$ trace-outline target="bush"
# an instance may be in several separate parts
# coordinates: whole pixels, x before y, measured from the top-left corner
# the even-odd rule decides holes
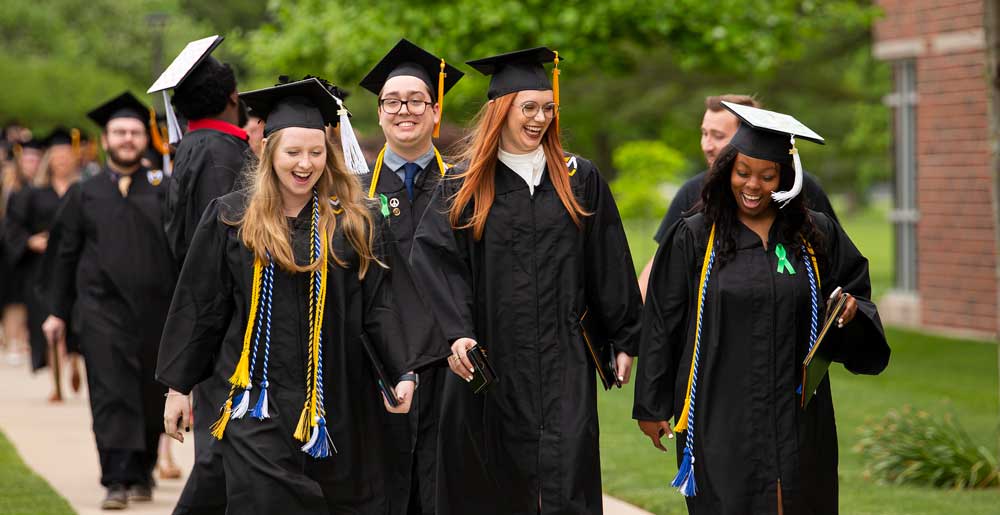
[[[868,425],[860,430],[862,437],[855,448],[869,460],[865,472],[866,477],[874,476],[877,480],[898,484],[930,485],[941,488],[987,488],[1000,486],[1000,475],[995,458],[985,447],[976,445],[952,415],[932,416],[926,411],[914,411],[907,406],[900,411],[892,410],[878,423]]]
[[[642,218],[647,219],[661,217],[666,210],[670,200],[661,193],[663,183],[679,180],[680,172],[685,168],[685,160],[681,154],[660,141],[652,140],[641,140],[626,143],[616,148],[613,154],[613,163],[619,174],[610,185],[622,217],[628,219]]]

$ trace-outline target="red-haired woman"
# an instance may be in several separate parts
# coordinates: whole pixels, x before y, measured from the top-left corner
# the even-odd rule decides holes
[[[562,152],[558,122],[558,83],[549,81],[541,63],[556,61],[557,54],[543,47],[470,62],[471,66],[491,76],[488,98],[467,144],[462,165],[439,188],[416,233],[410,259],[430,306],[453,350],[448,362],[452,371],[443,395],[438,457],[438,514],[500,514],[601,513],[602,505],[595,373],[579,321],[585,315],[602,327],[608,340],[619,352],[614,356],[621,382],[628,381],[638,335],[641,304],[632,261],[618,211],[605,181],[591,162]],[[477,394],[466,383],[474,374],[467,352],[479,344],[485,351],[499,379]]]

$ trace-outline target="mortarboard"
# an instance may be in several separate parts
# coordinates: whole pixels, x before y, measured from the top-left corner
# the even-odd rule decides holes
[[[400,40],[362,80],[360,85],[378,96],[388,79],[398,76],[410,76],[418,78],[426,84],[433,100],[443,107],[443,97],[465,74],[455,67],[446,63],[444,59],[430,53],[404,38]],[[438,136],[440,128],[440,121],[435,128],[434,137]],[[436,76],[436,80],[431,79]]]
[[[799,138],[825,145],[825,139],[790,115],[723,101],[722,105],[740,119],[740,127],[730,142],[739,152],[750,157],[781,163],[793,163],[795,176],[792,188],[788,191],[772,192],[772,199],[784,206],[802,191],[803,175],[801,162],[794,140]]]
[[[149,94],[162,91],[168,125],[169,143],[175,143],[181,139],[182,135],[181,129],[171,105],[167,90],[176,88],[193,74],[201,63],[207,59],[211,59],[209,54],[224,40],[222,36],[215,35],[189,42],[185,47],[150,87],[146,92]]]
[[[42,142],[45,147],[49,147],[61,145],[72,145],[74,141],[73,133],[71,130],[61,126],[58,126],[51,131]]]
[[[368,173],[367,165],[349,121],[349,113],[343,105],[344,92],[335,86],[316,77],[308,77],[299,81],[281,83],[275,86],[243,93],[239,96],[255,115],[265,120],[264,136],[266,137],[279,130],[290,127],[297,127],[324,130],[327,125],[335,126],[340,125],[341,142],[347,166],[356,174]],[[288,79],[282,76],[283,81]]]
[[[553,90],[555,103],[559,105],[559,73],[558,64],[561,59],[558,53],[546,47],[536,47],[465,62],[470,66],[491,78],[487,96],[491,100],[507,94],[525,90]],[[543,65],[549,62],[555,63],[551,81],[545,72]]]
[[[127,91],[88,112],[87,116],[99,126],[104,128],[110,120],[118,118],[135,118],[143,122],[148,128],[150,121],[150,109],[133,95]]]

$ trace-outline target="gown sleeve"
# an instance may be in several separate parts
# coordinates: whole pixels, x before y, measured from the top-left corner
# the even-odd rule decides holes
[[[870,299],[871,294],[868,261],[859,251],[841,227],[827,216],[821,213],[814,213],[818,226],[827,240],[829,271],[826,277],[821,276],[824,299],[828,297],[837,286],[843,287],[843,291],[855,297],[858,307],[855,318],[842,329],[833,328],[835,345],[834,360],[843,363],[848,370],[856,374],[878,374],[888,365],[890,351],[876,306]]]
[[[82,190],[79,182],[69,188],[51,226],[49,242],[43,260],[42,269],[47,271],[40,286],[43,296],[47,301],[51,314],[65,321],[69,319],[76,297],[76,272],[83,250],[86,237],[83,222]]]
[[[4,220],[4,234],[5,256],[9,266],[16,266],[28,251],[27,244],[28,240],[32,235],[29,228],[30,214],[30,199],[31,193],[28,186],[20,191],[13,193],[9,199],[6,216]]]
[[[642,327],[636,373],[633,412],[633,419],[655,421],[668,420],[673,418],[674,396],[685,392],[674,392],[678,372],[682,367],[680,361],[687,342],[687,333],[696,280],[693,276],[699,269],[701,263],[695,263],[696,248],[695,237],[685,220],[673,225],[666,235],[654,258],[647,295],[642,314]]]
[[[593,314],[599,318],[609,340],[616,349],[632,356],[638,355],[638,344],[642,306],[634,265],[618,209],[607,183],[594,167],[589,178],[588,189],[592,200],[589,204],[590,216],[583,219],[585,226],[585,262],[587,286],[587,303]]]
[[[467,230],[456,231],[452,229],[448,214],[449,180],[443,180],[437,186],[416,230],[409,259],[412,271],[417,285],[435,316],[445,339],[449,344],[460,338],[466,337],[475,339],[472,278],[468,245],[470,236]]]
[[[405,260],[391,236],[387,220],[373,212],[377,220],[373,245],[376,256],[389,267],[371,264],[363,281],[365,309],[364,330],[376,348],[390,377],[397,377],[403,373],[423,367],[448,355],[450,351],[440,337],[432,323],[425,323],[426,313]]]
[[[161,340],[155,376],[158,381],[182,393],[188,393],[195,385],[210,377],[216,357],[234,313],[234,286],[226,255],[226,245],[229,226],[220,220],[220,200],[214,200],[207,208],[194,234],[168,313]]]

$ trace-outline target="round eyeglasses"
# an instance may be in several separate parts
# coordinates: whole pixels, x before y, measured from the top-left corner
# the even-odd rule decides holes
[[[379,105],[382,110],[389,114],[398,114],[405,105],[409,114],[421,116],[432,102],[419,99],[403,100],[392,98],[379,99]]]

